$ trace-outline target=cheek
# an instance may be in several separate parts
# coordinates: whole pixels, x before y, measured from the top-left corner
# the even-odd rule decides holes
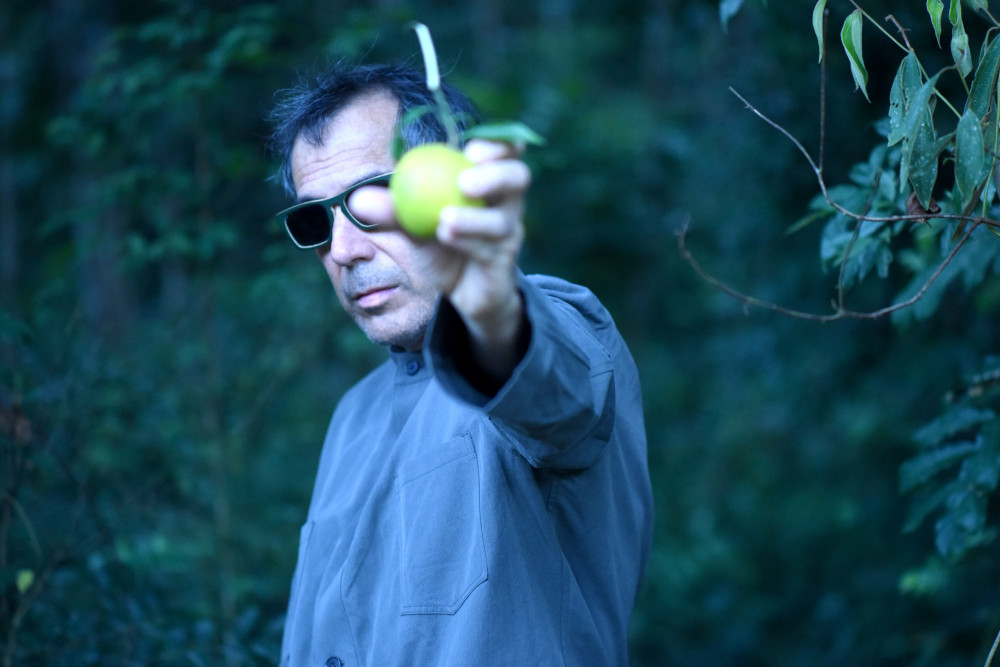
[[[327,244],[316,249],[316,255],[327,274],[339,297],[340,295],[340,267],[332,258],[330,252],[331,244]]]

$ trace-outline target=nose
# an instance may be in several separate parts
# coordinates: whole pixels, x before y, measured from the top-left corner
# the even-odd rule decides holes
[[[352,223],[344,214],[340,206],[333,207],[334,217],[329,252],[333,261],[342,266],[347,266],[372,259],[374,252],[374,247],[368,234]]]

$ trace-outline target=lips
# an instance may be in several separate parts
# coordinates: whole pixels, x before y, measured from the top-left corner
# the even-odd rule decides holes
[[[385,266],[370,262],[364,262],[343,269],[335,279],[335,283],[340,282],[341,292],[347,299],[345,306],[349,305],[364,310],[376,308],[384,304],[405,281],[398,270],[392,266]]]
[[[376,308],[384,304],[396,287],[395,285],[389,285],[364,288],[354,293],[351,299],[359,306],[366,309]]]

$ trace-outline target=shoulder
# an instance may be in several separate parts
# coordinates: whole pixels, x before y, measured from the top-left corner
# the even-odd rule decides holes
[[[524,282],[554,298],[562,299],[568,302],[584,304],[593,303],[599,305],[599,301],[592,291],[585,287],[558,277],[542,274],[527,274],[522,276]]]
[[[594,293],[588,288],[561,278],[540,274],[530,274],[522,277],[521,287],[528,307],[553,307],[558,311],[580,318],[587,327],[594,330],[606,329],[614,325],[612,316]]]

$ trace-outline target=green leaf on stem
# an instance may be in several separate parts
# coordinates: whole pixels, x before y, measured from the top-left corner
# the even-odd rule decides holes
[[[913,141],[909,142],[909,151],[904,147],[904,154],[903,158],[907,164],[909,181],[916,195],[921,206],[926,210],[932,209],[931,200],[933,190],[937,180],[938,170],[938,158],[951,139],[951,134],[937,140],[935,136],[932,124],[928,122],[920,125],[917,133]]]
[[[1000,71],[1000,39],[994,38],[985,49],[971,86],[968,103],[968,107],[980,118],[986,117],[995,94],[998,75]]]
[[[948,410],[934,420],[918,429],[912,436],[914,441],[920,446],[926,448],[933,447],[944,443],[960,434],[973,430],[977,430],[984,424],[994,420],[998,417],[992,409],[979,409],[960,405]]]
[[[953,59],[959,70],[960,75],[964,78],[971,72],[973,66],[968,37],[963,26],[959,25],[953,28],[951,43],[951,51]]]
[[[911,52],[902,62],[898,70],[890,92],[889,124],[888,145],[892,146],[905,138],[903,129],[906,118],[913,101],[917,96],[922,84],[921,72],[916,55]]]
[[[457,149],[459,145],[458,129],[454,118],[441,87],[441,79],[437,56],[429,29],[424,23],[415,22],[410,25],[416,33],[420,45],[426,73],[426,84],[435,101],[439,119],[446,131],[448,144]]]
[[[958,123],[955,138],[955,174],[956,184],[961,195],[961,203],[960,210],[964,211],[979,191],[982,184],[987,175],[985,158],[986,154],[982,129],[978,117],[971,109],[967,109]]]
[[[543,145],[547,142],[542,136],[523,123],[515,121],[500,122],[478,125],[467,130],[462,134],[465,139],[477,138],[503,142],[518,145]]]
[[[899,130],[904,143],[901,157],[899,186],[901,190],[909,180],[915,191],[922,206],[927,209],[937,173],[937,155],[943,147],[940,142],[935,142],[935,136],[931,103],[940,72],[922,85],[910,101],[903,123]]]
[[[961,0],[951,0],[949,14],[949,20],[952,26],[952,36],[950,45],[953,61],[958,66],[960,74],[964,79],[972,69],[972,60],[968,36],[964,28]]]
[[[961,0],[951,0],[949,10],[949,20],[952,26],[962,25],[962,15]]]
[[[824,18],[827,0],[818,0],[813,10],[812,17],[812,24],[817,40],[819,51],[819,57],[818,62],[822,61],[824,53],[824,29],[823,31]]]
[[[931,123],[931,104],[940,72],[922,84],[908,107],[901,131],[906,139],[915,137],[920,124]]]
[[[900,467],[900,477],[899,484],[900,492],[905,493],[928,481],[938,473],[962,460],[977,449],[975,442],[963,442],[942,447],[938,447],[904,462]]]
[[[861,89],[866,99],[870,102],[867,90],[868,74],[863,61],[862,36],[863,14],[861,10],[857,9],[848,16],[844,23],[841,33],[841,40],[849,60],[852,73],[857,88]]]
[[[937,40],[938,46],[940,46],[940,41],[942,24],[943,4],[943,0],[927,0],[926,4],[928,13],[935,31],[935,35]]]

